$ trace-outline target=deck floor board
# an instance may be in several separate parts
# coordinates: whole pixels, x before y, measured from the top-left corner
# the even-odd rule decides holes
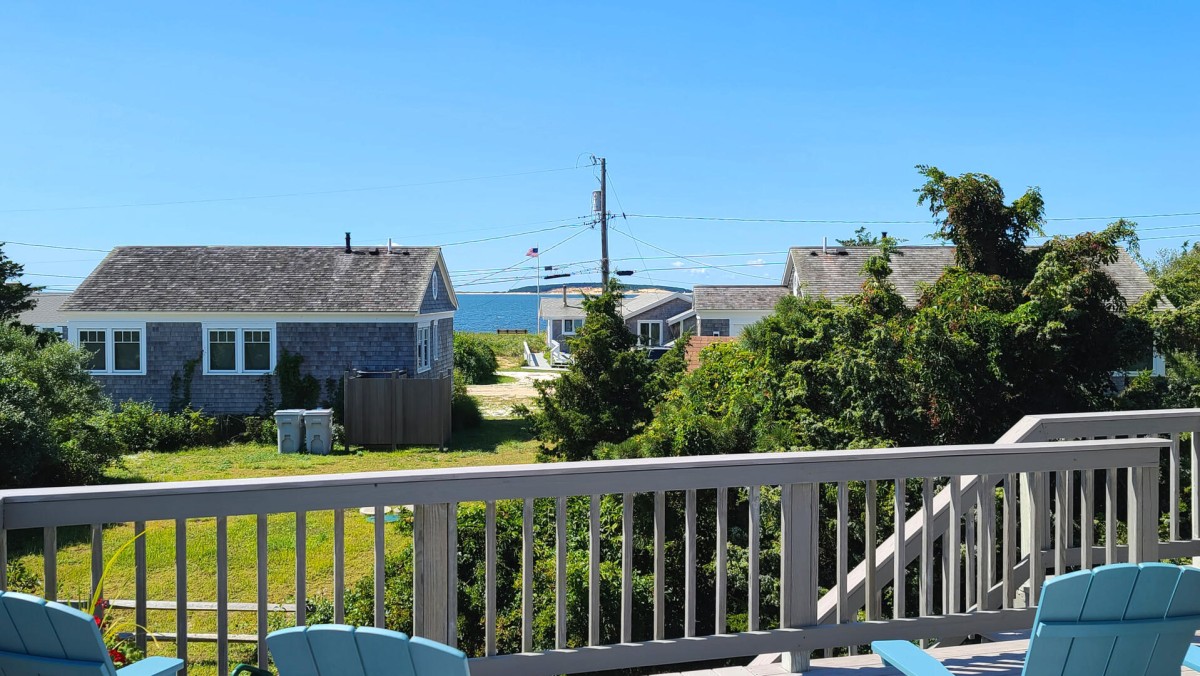
[[[1027,640],[1012,641],[958,646],[931,650],[930,654],[938,658],[956,676],[1020,676],[1027,645]],[[894,669],[881,666],[879,658],[873,655],[856,656],[813,660],[811,670],[803,673],[807,676],[897,676],[901,673]],[[777,676],[789,673],[778,663],[743,667],[731,667],[693,671],[667,673],[662,676]],[[1199,676],[1197,672],[1184,668],[1180,675]]]

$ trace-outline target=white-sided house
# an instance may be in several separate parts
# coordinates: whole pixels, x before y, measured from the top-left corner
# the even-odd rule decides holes
[[[693,288],[697,328],[696,335],[735,337],[740,336],[744,328],[771,314],[779,300],[788,294],[788,288],[784,286],[752,285],[698,285]]]
[[[62,305],[69,340],[92,352],[91,370],[114,400],[149,401],[164,409],[172,396],[172,379],[190,383],[190,405],[210,413],[251,414],[262,407],[268,383],[278,403],[278,383],[263,377],[273,372],[283,351],[302,357],[301,374],[314,376],[325,390],[348,370],[403,371],[411,378],[449,377],[453,370],[453,327],[458,303],[439,247],[351,248],[348,241],[345,247],[265,246],[136,246],[115,248]]]
[[[62,306],[71,294],[67,292],[46,292],[42,291],[33,293],[31,298],[35,304],[33,308],[21,313],[18,317],[18,322],[22,324],[32,326],[38,330],[55,333],[65,338],[67,334],[67,322],[61,310]]]
[[[639,338],[639,344],[649,348],[668,344],[679,336],[679,322],[671,324],[672,319],[692,310],[692,295],[682,292],[649,292],[626,296],[622,303],[622,316],[628,329]],[[558,344],[563,352],[569,352],[568,339],[575,336],[584,323],[585,314],[580,298],[551,296],[540,299],[540,314],[546,325],[548,339]]]

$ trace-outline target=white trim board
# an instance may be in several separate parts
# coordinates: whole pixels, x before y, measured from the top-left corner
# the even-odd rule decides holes
[[[266,321],[278,323],[413,323],[432,320],[453,319],[456,311],[445,311],[434,313],[421,314],[401,313],[339,313],[335,312],[317,313],[259,312],[75,312],[62,313],[68,324],[85,322],[99,324],[123,321],[133,321],[141,323],[159,323],[182,322],[199,323],[232,321],[243,322]]]

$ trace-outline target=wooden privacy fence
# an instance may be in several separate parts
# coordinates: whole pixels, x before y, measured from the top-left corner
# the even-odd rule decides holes
[[[403,372],[393,372],[384,377],[357,377],[353,371],[345,374],[344,401],[344,418],[347,443],[369,447],[394,447],[400,445],[434,445],[442,447],[448,445],[451,435],[451,415],[452,381],[450,377],[441,378],[415,379],[404,377]]]

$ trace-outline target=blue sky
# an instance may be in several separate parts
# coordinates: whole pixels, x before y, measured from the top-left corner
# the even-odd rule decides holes
[[[916,163],[993,174],[1014,197],[1031,184],[1042,187],[1050,218],[1200,212],[1197,164],[1200,148],[1198,5],[1106,3],[752,3],[324,3],[53,3],[8,1],[0,14],[0,240],[103,250],[125,244],[338,244],[349,229],[358,243],[446,244],[536,230],[525,235],[445,248],[459,290],[496,290],[532,281],[531,271],[489,273],[518,263],[534,244],[547,251],[542,264],[578,263],[574,280],[597,279],[598,232],[577,226],[587,217],[596,180],[589,155],[608,157],[613,213],[843,221],[851,223],[759,223],[618,218],[611,241],[615,267],[643,271],[629,280],[644,283],[766,283],[779,279],[784,249],[850,235],[858,221],[919,221],[870,227],[922,243],[929,213],[915,204]],[[10,245],[6,249],[39,284],[72,286],[96,264],[102,253]],[[1200,215],[1139,219],[1150,251],[1200,238]],[[1105,221],[1055,220],[1050,232],[1074,233]]]

